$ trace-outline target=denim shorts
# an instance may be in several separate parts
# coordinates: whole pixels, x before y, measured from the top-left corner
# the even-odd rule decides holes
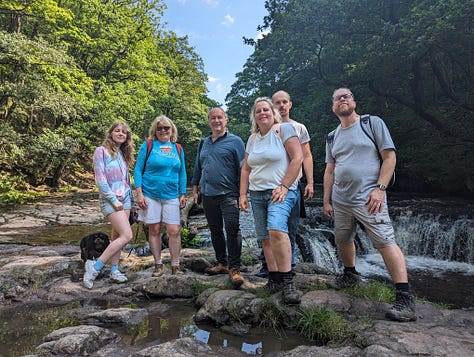
[[[292,209],[297,199],[297,194],[296,190],[289,190],[283,202],[278,202],[272,203],[271,200],[273,190],[267,190],[263,191],[250,191],[250,197],[254,220],[256,235],[259,240],[264,240],[269,238],[268,230],[274,230],[288,233],[288,219]]]
[[[349,206],[336,203],[333,202],[334,215],[335,237],[336,244],[346,244],[354,241],[356,233],[356,224],[358,220],[364,227],[367,235],[376,249],[397,245],[394,235],[394,231],[388,211],[386,199],[383,206],[382,212],[374,214],[369,214],[367,205],[355,206]]]
[[[115,208],[109,200],[100,195],[99,198],[99,202],[101,211],[104,215],[106,217],[112,213],[116,212]],[[123,209],[126,210],[130,210],[131,208],[131,192],[127,192],[129,193],[121,200],[120,198],[119,200],[123,205]]]

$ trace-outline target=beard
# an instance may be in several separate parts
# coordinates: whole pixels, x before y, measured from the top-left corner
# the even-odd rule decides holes
[[[338,106],[335,110],[336,115],[346,117],[346,116],[350,116],[354,111],[354,106],[348,105],[344,106]]]

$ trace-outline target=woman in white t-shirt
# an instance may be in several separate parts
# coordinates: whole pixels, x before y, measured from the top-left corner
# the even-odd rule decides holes
[[[270,98],[257,98],[251,111],[252,133],[247,141],[246,152],[241,174],[239,208],[248,213],[249,203],[247,195],[249,191],[257,238],[261,241],[269,271],[269,277],[265,289],[269,294],[282,290],[284,304],[299,304],[300,296],[294,287],[291,269],[291,247],[288,235],[288,218],[297,198],[297,178],[301,168],[303,157],[301,146],[294,128],[290,123],[280,123],[281,119],[277,110],[273,106]]]

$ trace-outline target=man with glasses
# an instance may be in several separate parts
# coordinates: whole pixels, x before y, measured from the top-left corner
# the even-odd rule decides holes
[[[323,213],[334,220],[336,241],[345,272],[330,285],[338,290],[359,284],[360,276],[355,267],[355,248],[354,241],[356,230],[356,222],[360,222],[375,248],[380,252],[396,288],[396,302],[385,315],[388,320],[403,321],[416,321],[414,297],[410,294],[405,259],[394,238],[394,232],[388,212],[386,193],[386,189],[394,170],[396,162],[395,147],[385,123],[378,116],[370,116],[369,118],[376,145],[371,140],[364,132],[359,114],[355,113],[356,103],[352,93],[347,87],[334,90],[332,109],[340,121],[340,125],[327,136],[332,139],[326,141],[326,166],[324,177]]]
[[[214,267],[206,269],[206,273],[211,275],[228,273],[233,286],[237,288],[243,284],[244,280],[240,272],[242,243],[239,220],[240,212],[238,207],[240,172],[245,153],[245,147],[241,138],[230,133],[227,129],[227,117],[225,111],[220,108],[212,108],[208,115],[208,124],[212,132],[199,143],[192,180],[194,202],[198,203],[199,189],[201,194],[203,207],[211,234],[211,238],[216,257],[217,263]]]

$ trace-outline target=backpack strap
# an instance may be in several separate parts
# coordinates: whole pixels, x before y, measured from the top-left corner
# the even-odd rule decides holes
[[[153,145],[153,140],[151,139],[146,139],[146,154],[144,162],[144,165],[142,171],[142,176],[144,173],[146,168],[146,164],[151,152]]]
[[[174,143],[177,149],[178,155],[181,161],[181,159],[182,145],[180,143],[176,142]]]
[[[381,154],[375,139],[375,135],[373,131],[372,124],[371,126],[370,114],[363,116],[361,116],[359,121],[360,121],[361,128],[364,133],[373,143],[375,145],[380,162],[380,165],[382,165],[383,161]],[[395,171],[394,171],[388,185],[390,187],[394,185],[395,183]],[[365,128],[368,124],[369,130]]]

